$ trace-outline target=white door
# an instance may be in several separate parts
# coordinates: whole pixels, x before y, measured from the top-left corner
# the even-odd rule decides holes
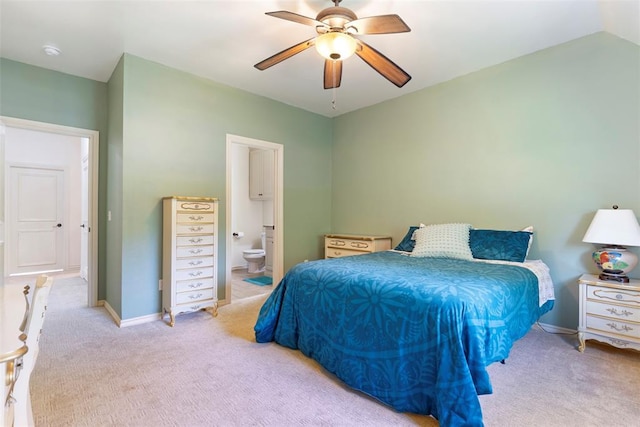
[[[57,168],[9,166],[9,182],[8,239],[6,248],[8,252],[8,275],[40,272],[44,271],[61,270],[64,265],[63,229],[64,183],[64,171]]]

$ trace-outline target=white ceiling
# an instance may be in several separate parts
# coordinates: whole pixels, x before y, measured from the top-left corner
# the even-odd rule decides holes
[[[551,46],[604,30],[640,45],[640,1],[631,0],[344,0],[339,6],[350,8],[359,17],[396,13],[413,29],[410,33],[361,36],[363,40],[384,54],[410,74],[413,79],[400,90],[355,56],[344,61],[342,84],[336,91],[322,89],[323,59],[311,48],[262,72],[252,66],[271,55],[315,35],[315,28],[264,15],[267,11],[286,10],[314,18],[321,9],[333,6],[330,0],[171,0],[71,0],[0,0],[0,56],[22,62],[104,82],[108,80],[121,55],[125,52],[181,70],[320,114],[332,117],[402,95]],[[41,49],[44,44],[51,44],[63,51],[59,57],[46,56]],[[337,109],[332,109],[331,102],[335,94]]]

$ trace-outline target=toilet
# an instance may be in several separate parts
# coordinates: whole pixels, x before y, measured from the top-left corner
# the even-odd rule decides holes
[[[253,249],[243,250],[243,255],[244,259],[248,262],[248,273],[259,273],[264,271],[265,263],[265,242],[266,238],[265,232],[261,232],[261,239],[262,249]]]

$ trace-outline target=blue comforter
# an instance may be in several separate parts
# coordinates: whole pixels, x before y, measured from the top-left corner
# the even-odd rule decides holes
[[[255,327],[256,342],[274,342],[298,350],[315,360],[350,386],[374,397],[400,411],[434,415],[443,426],[482,425],[482,416],[478,395],[491,393],[492,389],[486,366],[507,357],[514,341],[525,335],[538,317],[553,307],[553,300],[539,308],[537,277],[524,267],[442,258],[416,258],[389,251],[299,264],[289,271],[261,308]]]

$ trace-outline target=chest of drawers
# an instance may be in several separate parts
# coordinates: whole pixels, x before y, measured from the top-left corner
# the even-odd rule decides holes
[[[176,314],[204,309],[209,310],[213,316],[217,315],[217,243],[218,203],[216,198],[182,197],[172,196],[163,198],[163,271],[162,286],[163,316],[169,313],[170,319],[169,325],[174,327]]]
[[[640,351],[640,280],[631,279],[629,283],[608,282],[599,279],[596,275],[584,274],[579,279],[580,314],[578,331],[579,351],[584,351],[587,339],[594,339],[619,348],[631,348]]]
[[[330,258],[337,258],[347,256],[358,255],[391,249],[391,236],[362,235],[342,234],[327,234],[325,237],[325,259]]]

